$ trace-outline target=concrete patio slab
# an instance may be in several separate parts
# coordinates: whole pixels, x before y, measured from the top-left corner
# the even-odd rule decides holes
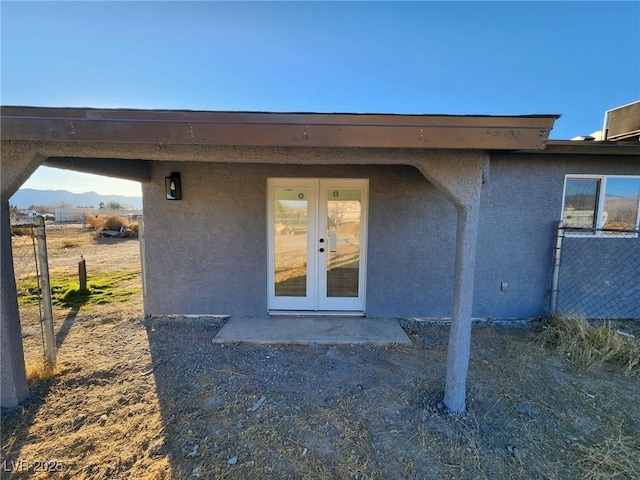
[[[395,319],[373,318],[323,317],[256,318],[236,318],[232,317],[214,338],[214,343],[232,343],[241,342],[265,344],[364,344],[387,345],[411,345],[411,341]]]

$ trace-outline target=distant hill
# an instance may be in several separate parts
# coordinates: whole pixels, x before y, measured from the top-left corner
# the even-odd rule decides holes
[[[19,209],[25,209],[32,205],[45,205],[54,206],[63,202],[71,205],[75,207],[98,207],[100,203],[117,202],[135,209],[142,209],[142,198],[134,196],[110,195],[101,195],[95,192],[87,192],[78,194],[63,190],[39,190],[28,188],[24,188],[18,190],[10,199],[10,205],[14,205]]]

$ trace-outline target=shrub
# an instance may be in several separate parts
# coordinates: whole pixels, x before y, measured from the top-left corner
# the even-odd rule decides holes
[[[119,231],[122,227],[127,228],[127,221],[125,218],[116,216],[109,216],[104,219],[103,225],[106,230],[110,230]]]
[[[61,373],[62,369],[60,365],[50,365],[42,359],[28,361],[25,365],[26,374],[27,380],[30,384],[49,380]]]
[[[86,219],[86,223],[95,229],[101,229],[113,231],[120,231],[122,228],[131,230],[129,231],[122,235],[126,238],[135,238],[138,234],[138,223],[136,222],[128,223],[128,220],[123,217],[117,216],[104,216],[104,215],[97,217],[88,213]]]
[[[95,229],[102,228],[103,226],[103,217],[99,218],[91,214],[87,214],[86,218],[86,222],[90,227]]]

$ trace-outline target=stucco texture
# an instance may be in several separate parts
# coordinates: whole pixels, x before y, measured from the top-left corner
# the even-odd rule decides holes
[[[451,317],[457,214],[452,203],[414,167],[398,165],[285,165],[182,162],[153,162],[150,182],[143,184],[144,193],[147,314],[223,314],[262,316],[267,314],[267,263],[266,186],[268,177],[338,178],[369,178],[369,213],[366,309],[367,316],[424,317]],[[554,232],[561,211],[564,177],[568,173],[638,174],[637,162],[632,159],[609,161],[600,157],[508,154],[492,155],[481,194],[473,316],[477,318],[536,318],[547,314],[551,281]],[[165,201],[164,177],[173,171],[180,171],[182,178],[183,201]]]
[[[552,279],[554,241],[558,222],[561,218],[565,174],[639,175],[640,171],[637,159],[630,157],[626,159],[597,156],[497,154],[492,156],[490,179],[484,186],[481,199],[481,211],[477,255],[474,306],[474,318],[533,318],[546,316],[548,312]],[[598,256],[598,244],[594,241],[592,255]],[[508,283],[506,291],[501,290],[502,281]],[[583,262],[588,263],[591,256],[586,254]],[[585,281],[576,276],[574,281]],[[615,242],[622,239],[609,239]]]
[[[366,310],[369,316],[408,315],[429,311],[436,315],[447,315],[451,308],[455,235],[455,208],[415,168],[405,166],[303,166],[205,164],[182,162],[154,165],[153,181],[144,185],[145,247],[147,282],[147,309],[150,314],[184,313],[189,314],[207,313],[258,316],[267,314],[267,263],[266,186],[268,177],[328,177],[369,178],[369,215]],[[183,201],[164,200],[164,178],[172,171],[181,171]]]

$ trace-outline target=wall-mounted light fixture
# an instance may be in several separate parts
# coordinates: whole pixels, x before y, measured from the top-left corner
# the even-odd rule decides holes
[[[172,172],[169,176],[165,177],[166,200],[181,200],[182,196],[181,183],[180,172]]]

